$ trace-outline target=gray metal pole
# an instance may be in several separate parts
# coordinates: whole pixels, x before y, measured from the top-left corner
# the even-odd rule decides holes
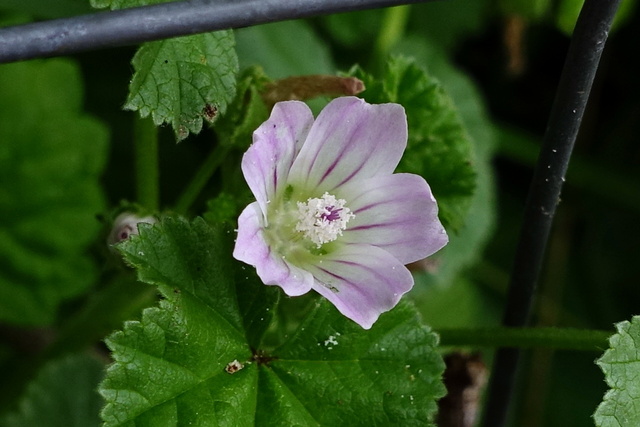
[[[64,55],[108,47],[137,44],[142,42],[211,31],[249,26],[264,23],[336,13],[424,2],[425,0],[230,0],[189,0],[114,11],[100,12],[93,14],[10,27],[0,29],[0,64],[29,59]]]

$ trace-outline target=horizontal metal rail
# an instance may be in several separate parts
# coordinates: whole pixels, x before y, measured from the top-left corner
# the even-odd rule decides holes
[[[0,29],[0,64],[29,59],[64,55],[110,47],[137,44],[143,42],[224,29],[238,28],[260,24],[344,12],[425,2],[425,0],[223,0],[189,0],[92,14],[9,27]]]

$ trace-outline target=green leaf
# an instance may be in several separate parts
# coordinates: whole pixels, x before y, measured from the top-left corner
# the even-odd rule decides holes
[[[436,400],[445,394],[440,378],[443,368],[441,357],[435,350],[438,339],[427,327],[421,325],[414,308],[408,302],[401,303],[391,312],[383,314],[370,331],[365,331],[341,315],[326,300],[322,299],[297,330],[282,346],[274,351],[274,361],[262,366],[261,379],[265,378],[269,399],[257,413],[256,425],[266,425],[268,421],[284,414],[287,421],[296,419],[297,425],[347,425],[360,426],[383,425],[428,426],[436,409]],[[315,420],[310,424],[301,422],[307,419]]]
[[[317,36],[309,24],[304,21],[299,20],[281,22],[250,27],[236,30],[237,50],[241,68],[245,69],[257,65],[264,69],[266,75],[275,80],[281,79],[293,76],[312,75],[333,75],[336,70],[331,54],[325,43]],[[307,100],[307,103],[314,112],[318,113],[326,103],[326,99],[318,99]]]
[[[260,67],[248,67],[242,74],[238,80],[237,93],[226,114],[216,123],[216,134],[221,145],[237,146],[244,151],[249,146],[252,140],[252,135],[259,125],[268,119],[269,113],[261,94],[268,79]]]
[[[231,225],[235,224],[239,213],[240,207],[235,196],[225,192],[223,192],[207,202],[207,210],[203,215],[204,219],[213,224],[219,224],[223,223]]]
[[[429,325],[449,325],[443,319],[453,320],[453,312],[460,314],[460,310],[447,310],[448,303],[441,304],[441,298],[474,298],[480,295],[477,289],[467,292],[467,288],[475,285],[467,283],[453,284],[459,273],[477,261],[482,255],[484,246],[493,232],[496,214],[496,190],[492,162],[496,145],[496,133],[479,90],[468,77],[453,65],[448,56],[441,47],[420,37],[409,37],[402,40],[395,48],[395,52],[415,58],[417,64],[428,68],[430,74],[439,80],[446,91],[453,100],[473,145],[474,159],[473,165],[476,172],[477,186],[471,200],[471,205],[464,220],[464,225],[455,233],[449,233],[450,242],[438,254],[437,272],[433,274],[424,272],[416,277],[416,285],[411,294],[421,300],[419,307]],[[494,316],[472,319],[469,311],[459,319],[470,319],[469,327],[477,321],[483,322]],[[453,285],[459,290],[450,289],[453,295],[447,296],[448,291],[443,288]],[[486,311],[487,305],[485,300],[480,306]],[[439,285],[439,290],[429,285]]]
[[[29,384],[25,394],[20,401],[18,411],[0,419],[0,427],[96,427],[100,425],[99,412],[103,402],[96,390],[97,385],[103,376],[103,365],[94,358],[81,354],[77,354],[53,361],[45,366],[34,381]]]
[[[411,61],[402,57],[395,57],[390,59],[383,79],[379,80],[367,74],[357,66],[349,73],[364,81],[366,89],[361,96],[371,103],[395,102],[404,106],[407,114],[409,129],[408,145],[397,171],[420,174],[428,181],[440,207],[439,215],[445,227],[457,230],[462,227],[471,202],[476,184],[473,147],[453,103],[436,80]]]
[[[319,21],[323,27],[333,39],[342,45],[351,48],[359,48],[370,49],[371,41],[376,39],[379,33],[382,22],[382,10],[376,9],[353,12],[328,15],[320,18]]]
[[[616,324],[617,333],[609,338],[610,347],[597,362],[604,373],[606,382],[611,388],[605,395],[604,399],[595,412],[594,417],[596,425],[604,427],[628,427],[640,425],[640,384],[637,380],[640,376],[640,316],[634,316],[630,322],[626,321]]]
[[[211,122],[226,111],[227,105],[234,97],[238,64],[232,31],[220,31],[147,43],[138,50],[132,61],[136,71],[131,82],[129,95],[124,108],[139,111],[142,117],[152,116],[154,122],[158,127],[164,123],[171,123],[178,141],[186,138],[190,132],[197,134],[201,131],[204,119]]]
[[[406,302],[384,316],[367,332],[343,316],[324,299],[315,305],[295,331],[280,345],[265,347],[261,343],[273,316],[280,291],[276,288],[259,284],[252,267],[242,265],[231,259],[230,245],[233,235],[221,229],[212,229],[200,218],[191,223],[181,219],[168,218],[154,226],[143,226],[139,235],[119,245],[126,260],[138,269],[140,280],[157,285],[165,298],[159,307],[145,310],[141,322],[128,322],[123,330],[112,335],[107,341],[115,359],[100,390],[108,403],[102,414],[106,426],[161,425],[223,425],[242,426],[265,425],[428,425],[435,411],[435,400],[445,393],[440,379],[444,364],[435,349],[438,337],[420,323],[415,310]],[[233,373],[227,372],[234,366],[240,369]]]
[[[305,21],[286,21],[276,23],[244,28],[236,31],[237,47],[240,64],[244,68],[258,64],[263,67],[267,75],[276,80],[294,75],[317,74],[333,74],[335,70],[330,54],[327,48]]]
[[[222,232],[215,233],[200,219],[190,225],[184,220],[165,219],[159,226],[142,227],[141,234],[119,246],[127,262],[137,267],[140,280],[157,285],[165,298],[158,308],[145,309],[141,322],[128,322],[123,331],[113,334],[107,341],[115,361],[100,389],[107,402],[102,414],[106,426],[131,425],[138,423],[145,425],[185,425],[197,419],[237,419],[243,425],[241,408],[251,405],[251,396],[230,392],[228,383],[232,378],[224,369],[227,364],[235,360],[247,361],[252,355],[245,341],[238,304],[234,296],[234,277],[224,273],[231,271],[232,263]],[[247,369],[232,377],[248,383],[255,382]]]
[[[10,64],[0,68],[0,178],[0,214],[3,219],[0,225],[0,320],[29,325],[44,325],[53,321],[58,304],[63,300],[78,294],[94,281],[93,262],[84,254],[89,244],[96,238],[100,225],[94,216],[103,210],[104,202],[98,180],[105,163],[108,135],[103,125],[81,112],[82,92],[80,69],[68,60],[50,60]]]
[[[135,71],[124,108],[129,110],[138,111],[143,118],[151,115],[155,125],[171,124],[178,142],[184,139],[191,133],[197,134],[202,130],[203,120],[212,123],[221,115],[225,113],[227,106],[235,95],[238,66],[234,35],[231,30],[227,30],[162,40],[143,44],[137,52],[132,61]],[[119,9],[169,2],[173,0],[91,0],[92,7]]]

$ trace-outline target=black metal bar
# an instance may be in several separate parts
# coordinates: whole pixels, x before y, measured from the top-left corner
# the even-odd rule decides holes
[[[559,84],[529,192],[511,276],[503,325],[509,327],[520,327],[528,325],[549,234],[575,140],[577,135],[608,33],[620,0],[586,0],[577,22]],[[511,400],[513,396],[521,352],[513,348],[501,348],[496,354],[484,418],[484,426],[497,427],[506,425]]]
[[[4,63],[35,58],[57,56],[108,47],[136,44],[142,42],[211,31],[249,26],[264,23],[344,12],[424,2],[429,0],[235,0],[189,0],[122,10],[103,12],[75,17],[4,28],[0,29],[0,63]]]

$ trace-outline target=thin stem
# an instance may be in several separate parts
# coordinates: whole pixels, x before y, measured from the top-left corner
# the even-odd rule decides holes
[[[532,304],[550,230],[569,161],[608,32],[620,0],[586,0],[578,19],[550,116],[524,213],[524,217],[511,276],[503,325],[509,327],[521,327],[529,324]],[[513,348],[502,348],[496,353],[483,425],[500,427],[506,424],[520,358],[520,350]]]
[[[440,346],[502,347],[538,348],[603,352],[608,346],[608,339],[615,331],[590,330],[566,328],[554,328],[550,327],[538,328],[498,328],[464,329],[443,329],[435,331],[440,335]]]
[[[177,213],[184,214],[188,211],[215,172],[222,163],[231,148],[225,145],[217,145],[211,152],[180,197],[176,203],[175,210]]]
[[[376,65],[383,65],[385,60],[391,49],[401,38],[404,34],[410,11],[410,6],[399,6],[386,9],[383,14],[381,29],[376,40],[374,54],[374,61],[376,61]]]
[[[304,18],[328,14],[395,6],[405,4],[424,2],[429,0],[243,0],[233,1],[192,0],[166,3],[36,23],[0,29],[0,63],[51,56],[64,55],[113,46],[133,45],[141,42],[219,30],[244,27],[265,23]]]
[[[134,136],[136,177],[136,193],[138,203],[146,209],[156,212],[159,208],[159,167],[158,144],[158,131],[151,118],[147,118],[143,119],[137,118],[135,122]]]

